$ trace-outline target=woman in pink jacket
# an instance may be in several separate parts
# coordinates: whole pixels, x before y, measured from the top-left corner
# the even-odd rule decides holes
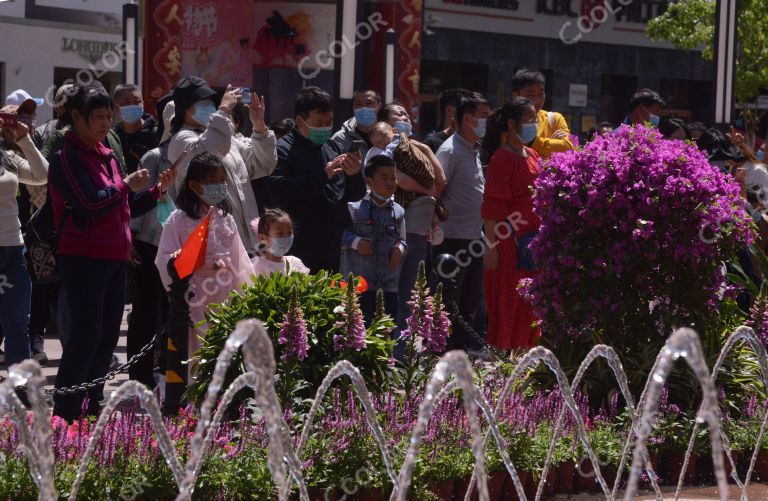
[[[173,179],[173,171],[166,171],[155,186],[148,189],[150,174],[143,168],[126,177],[113,152],[104,143],[112,124],[112,100],[102,87],[80,85],[66,101],[66,116],[72,127],[66,135],[65,146],[53,156],[49,168],[49,191],[54,213],[54,223],[60,234],[58,246],[58,266],[61,279],[58,313],[59,332],[63,350],[61,362],[55,383],[55,387],[66,387],[87,382],[105,375],[118,339],[125,301],[127,264],[131,247],[130,218],[145,213],[155,207],[159,195]],[[55,395],[54,414],[69,420],[79,418],[84,392],[70,395]],[[97,415],[103,394],[103,385],[89,391],[88,414]]]

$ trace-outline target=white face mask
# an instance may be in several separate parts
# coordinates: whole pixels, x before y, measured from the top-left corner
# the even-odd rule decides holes
[[[286,255],[292,246],[294,238],[293,234],[286,237],[272,237],[272,243],[267,247],[267,251],[274,256],[278,257],[282,257]]]
[[[474,131],[478,138],[483,139],[486,133],[486,127],[487,119],[485,118],[479,118],[478,120],[478,124],[474,129]]]

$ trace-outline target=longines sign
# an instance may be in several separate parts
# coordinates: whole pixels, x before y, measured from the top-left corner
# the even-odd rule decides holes
[[[72,39],[64,37],[62,40],[62,52],[72,52],[89,61],[90,63],[95,64],[101,59],[103,55],[109,52],[113,52],[116,50],[117,42],[76,39]]]

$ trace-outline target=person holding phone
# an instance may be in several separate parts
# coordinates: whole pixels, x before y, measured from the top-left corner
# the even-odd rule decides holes
[[[31,140],[26,124],[18,122],[10,127],[4,119],[8,116],[3,114],[0,118],[0,127],[4,138],[12,138],[18,150],[0,147],[0,277],[5,279],[0,287],[0,325],[5,336],[5,362],[7,367],[30,357],[29,323],[30,319],[32,286],[30,278],[26,270],[23,254],[24,246],[18,214],[16,195],[20,183],[41,185],[47,182],[48,162],[44,159]]]
[[[295,99],[296,127],[277,143],[278,163],[272,176],[265,178],[265,192],[270,208],[280,208],[290,215],[297,229],[292,251],[314,274],[322,270],[338,272],[340,264],[342,232],[351,224],[351,216],[346,203],[361,201],[366,191],[362,174],[360,152],[351,153],[338,142],[331,138],[331,126],[333,122],[333,103],[329,94],[320,88],[312,86],[300,90]]]
[[[37,149],[38,143],[28,120],[21,120],[25,113],[16,105],[6,105],[0,112],[0,117],[4,122],[2,138],[4,148],[23,161],[29,160],[35,162],[41,154]],[[32,357],[43,365],[47,363],[48,358],[44,348],[44,333],[54,307],[52,306],[57,296],[57,286],[56,282],[43,284],[35,282],[32,286],[32,299],[29,326],[29,336],[31,340]],[[23,229],[32,215],[45,203],[47,190],[46,183],[24,183],[24,189],[19,189],[16,199],[18,220]],[[26,132],[35,148],[33,152],[28,148],[29,144],[25,141],[18,140],[19,134],[22,130]],[[25,105],[35,107],[36,103],[30,99]],[[0,343],[3,335],[0,331]]]
[[[249,222],[259,216],[258,205],[250,184],[251,180],[262,178],[272,173],[277,162],[276,142],[274,133],[267,128],[265,121],[265,98],[252,92],[248,112],[253,128],[249,141],[242,141],[233,137],[235,127],[232,118],[232,111],[242,97],[242,90],[229,86],[221,99],[204,79],[192,76],[185,78],[178,83],[172,93],[175,111],[171,124],[172,137],[168,149],[168,159],[173,163],[187,150],[187,157],[177,166],[176,191],[180,190],[190,160],[205,151],[222,156],[227,176],[227,200],[232,210],[242,242],[249,254],[255,254],[259,240]]]

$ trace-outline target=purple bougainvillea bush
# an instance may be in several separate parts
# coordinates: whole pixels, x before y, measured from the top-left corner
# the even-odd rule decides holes
[[[539,233],[530,246],[541,273],[521,286],[534,305],[545,333],[555,338],[598,333],[606,342],[613,343],[631,336],[639,340],[664,339],[674,326],[691,325],[700,329],[713,316],[728,290],[723,263],[734,256],[737,249],[752,242],[752,226],[743,206],[738,184],[728,175],[711,166],[704,154],[691,143],[664,139],[654,128],[621,126],[615,133],[597,137],[583,148],[552,156],[535,183],[534,208],[542,220]]]

